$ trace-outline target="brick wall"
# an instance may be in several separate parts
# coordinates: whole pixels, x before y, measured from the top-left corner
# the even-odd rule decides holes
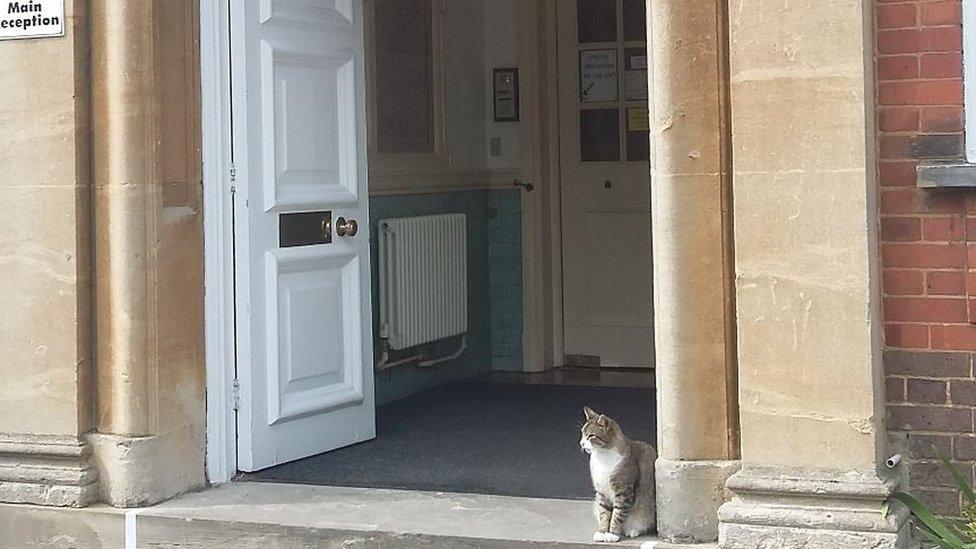
[[[976,249],[966,241],[976,238],[976,201],[972,190],[933,191],[916,188],[916,167],[921,163],[964,159],[961,0],[876,0],[880,209],[886,351],[885,355],[889,430],[907,434],[912,490],[942,513],[957,513],[959,500],[948,477],[941,471],[930,447],[933,443],[952,455],[966,475],[973,476],[976,453],[974,352],[976,348],[976,304],[971,295],[976,287]]]

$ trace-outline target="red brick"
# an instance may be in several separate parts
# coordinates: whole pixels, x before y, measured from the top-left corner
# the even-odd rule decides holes
[[[946,516],[958,516],[960,512],[958,491],[954,489],[924,488],[918,488],[913,486],[912,493],[920,502],[937,515]]]
[[[976,326],[969,324],[961,324],[959,325],[934,325],[930,328],[932,348],[944,350],[976,351]]]
[[[938,456],[937,449],[945,455],[951,455],[953,437],[937,435],[925,435],[912,433],[908,435],[908,443],[909,455],[913,460],[924,459],[936,459]]]
[[[965,235],[965,228],[961,218],[957,216],[946,216],[944,217],[936,217],[926,218],[922,220],[922,235],[924,240],[929,241],[959,241],[963,239]]]
[[[880,140],[880,158],[885,159],[905,159],[913,157],[912,149],[913,137],[909,136],[889,135],[883,135]]]
[[[899,4],[891,5],[879,6],[877,10],[877,17],[876,21],[878,29],[887,29],[911,27],[915,27],[918,22],[918,10],[914,4]]]
[[[953,447],[952,456],[957,459],[964,460],[976,460],[976,437],[972,436],[961,436],[957,437],[954,437],[952,445]]]
[[[921,109],[919,126],[922,132],[936,133],[955,132],[962,132],[964,123],[963,108],[960,104],[959,106],[937,106],[925,107]]]
[[[906,401],[915,403],[944,404],[948,402],[947,382],[939,380],[917,379],[910,378],[906,380]]]
[[[914,55],[899,55],[895,56],[887,56],[879,58],[877,67],[879,80],[903,80],[917,78],[919,74],[919,59]]]
[[[905,296],[920,295],[924,294],[924,276],[922,272],[917,270],[899,270],[885,269],[883,273],[883,288],[885,295]]]
[[[888,107],[881,109],[880,116],[880,127],[882,131],[890,132],[903,131],[917,131],[919,127],[920,114],[918,108],[913,106],[906,107]]]
[[[920,51],[925,52],[957,52],[962,50],[962,39],[961,26],[952,26],[925,28],[921,30],[918,40]]]
[[[905,383],[903,378],[893,377],[887,377],[885,381],[886,399],[887,403],[899,403],[904,401],[905,389]]]
[[[881,194],[881,211],[886,214],[942,213],[949,214],[961,214],[965,204],[956,193],[922,191],[915,188],[886,188]]]
[[[920,61],[920,75],[924,78],[960,78],[962,75],[962,54],[959,52],[950,52],[946,53],[930,53],[922,55]]]
[[[965,250],[961,244],[926,244],[904,243],[883,243],[883,266],[890,268],[962,268],[965,264]]]
[[[916,217],[886,217],[881,220],[881,236],[884,241],[916,241],[921,240],[921,220]]]
[[[950,474],[940,461],[932,461],[928,462],[916,462],[911,464],[911,477],[913,485],[917,484],[922,486],[931,487],[954,487],[955,484]],[[954,463],[961,474],[972,484],[972,465],[966,461],[959,463]]]
[[[928,326],[924,324],[889,323],[885,325],[885,343],[889,348],[912,349],[924,349],[928,347],[929,341]]]
[[[935,406],[902,406],[888,405],[888,427],[897,430],[913,430],[958,433],[967,433],[972,431],[972,416],[970,410],[961,408],[951,408]]]
[[[950,323],[967,321],[967,307],[965,299],[952,298],[900,297],[885,297],[884,302],[885,319],[893,321],[924,322],[931,322]]]
[[[921,32],[916,29],[905,29],[901,30],[893,30],[879,31],[877,34],[878,52],[882,54],[909,53],[915,53],[920,51],[921,37]]]
[[[963,89],[961,80],[954,79],[952,80],[913,81],[879,82],[878,87],[879,100],[882,105],[954,105],[961,104],[963,99]]]
[[[958,404],[971,406],[976,404],[976,383],[972,380],[952,380],[950,384],[951,398],[953,404]]]
[[[929,2],[921,5],[921,22],[923,26],[928,26],[951,25],[961,23],[961,2],[958,0],[948,0],[950,1]]]
[[[886,350],[883,354],[885,370],[888,375],[899,375],[917,377],[969,377],[972,372],[973,355],[967,353],[912,350]]]
[[[967,230],[968,234],[973,238],[971,239],[976,239],[976,217],[971,217],[967,216]],[[976,204],[976,201],[974,201],[970,204]],[[976,264],[972,267],[976,268]]]
[[[879,163],[879,179],[882,186],[915,186],[917,180],[916,169],[916,163],[913,161],[883,161]],[[975,230],[973,234],[976,234]]]
[[[963,271],[931,271],[926,274],[926,293],[930,295],[944,295],[963,296],[965,293],[965,277]]]
[[[929,341],[928,326],[923,324],[888,323],[885,326],[885,343],[889,348],[912,349],[924,349],[928,347]]]

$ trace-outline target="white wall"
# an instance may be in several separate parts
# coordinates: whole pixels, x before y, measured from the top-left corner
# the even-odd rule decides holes
[[[510,172],[517,171],[519,166],[519,122],[494,122],[492,88],[494,68],[518,66],[518,50],[515,13],[515,0],[482,0],[484,4],[484,58],[485,110],[486,129],[484,149],[486,168],[494,172]],[[493,137],[500,139],[501,155],[492,157],[490,153],[490,141]],[[506,176],[511,174],[504,173],[497,176]]]
[[[484,108],[486,89],[483,81],[485,52],[484,29],[485,0],[448,0],[444,2],[446,13],[444,24],[444,57],[446,144],[457,172],[481,172],[485,171],[484,152],[487,147],[485,128],[487,118]]]
[[[445,172],[443,165],[433,167],[426,173],[424,165],[403,170],[394,164],[392,171],[377,165],[370,165],[372,189],[380,189],[380,194],[395,194],[430,188],[430,181],[437,180],[436,190],[487,187],[494,181],[498,186],[509,185],[519,167],[519,122],[493,122],[493,68],[517,66],[515,3],[521,0],[445,0],[444,5],[444,26],[443,49],[445,147],[450,157],[450,169]],[[489,144],[492,138],[500,139],[501,155],[491,156]]]

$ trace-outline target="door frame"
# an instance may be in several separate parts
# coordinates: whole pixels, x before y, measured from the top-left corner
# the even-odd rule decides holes
[[[237,472],[236,359],[234,259],[233,146],[231,129],[230,12],[230,0],[200,0],[200,75],[201,81],[204,237],[204,314],[206,393],[206,471],[209,483],[218,484],[230,481]]]
[[[232,124],[231,37],[231,0],[200,0],[200,75],[201,79],[205,298],[204,311],[206,391],[206,474],[211,485],[229,482],[237,472],[235,275],[234,264],[234,166]],[[521,69],[522,121],[520,125],[520,178],[536,183],[537,192],[523,193],[522,235],[523,321],[523,370],[540,371],[563,364],[562,284],[558,114],[555,0],[516,3],[519,65]]]
[[[527,373],[564,365],[561,211],[560,207],[561,185],[559,166],[559,122],[556,0],[538,0],[534,2],[516,2],[521,109],[520,138],[520,177],[525,181],[534,182],[537,192],[523,193],[522,230],[523,368]]]

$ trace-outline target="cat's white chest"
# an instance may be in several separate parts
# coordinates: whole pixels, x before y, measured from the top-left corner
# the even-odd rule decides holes
[[[591,477],[595,490],[608,496],[613,496],[610,480],[612,475],[623,459],[623,455],[615,449],[599,450],[594,448],[590,456],[590,467]]]

